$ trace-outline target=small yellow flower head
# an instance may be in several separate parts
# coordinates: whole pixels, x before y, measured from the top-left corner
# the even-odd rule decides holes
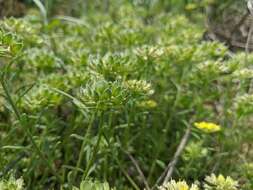
[[[213,123],[205,122],[198,122],[194,123],[194,126],[199,129],[203,131],[204,132],[208,133],[212,133],[217,132],[221,130],[221,127],[218,125]]]
[[[159,187],[158,189],[160,190],[198,190],[198,188],[196,189],[195,186],[192,186],[191,189],[185,181],[181,181],[177,182],[175,180],[171,180],[171,181],[164,185]]]
[[[166,184],[163,185],[157,188],[160,190],[199,190],[199,188],[197,184],[195,183],[190,186],[184,181],[178,181],[178,182],[174,180],[172,180]]]
[[[189,186],[185,183],[183,182],[178,184],[179,188],[179,190],[189,190]]]
[[[151,109],[157,107],[157,102],[156,102],[153,100],[145,100],[147,101],[142,101],[137,105],[140,107],[146,109]]]
[[[185,8],[187,11],[191,11],[196,9],[198,7],[197,4],[193,3],[189,3],[189,4],[185,6]]]

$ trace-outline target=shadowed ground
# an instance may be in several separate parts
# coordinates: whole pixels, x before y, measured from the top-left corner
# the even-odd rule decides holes
[[[0,0],[0,18],[5,17],[14,16],[16,17],[24,15],[25,11],[25,6],[21,1],[15,0]]]
[[[253,21],[253,17],[249,10],[245,1],[235,2],[232,1],[225,6],[218,5],[220,4],[209,6],[207,9],[207,19],[206,24],[207,28],[207,32],[204,37],[207,39],[214,40],[218,40],[223,42],[230,47],[231,50],[243,49],[247,49],[252,52],[253,48],[253,41],[252,37],[247,36],[252,36],[250,31]]]

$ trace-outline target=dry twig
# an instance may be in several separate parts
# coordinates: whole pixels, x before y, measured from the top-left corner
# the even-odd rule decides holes
[[[183,151],[187,143],[190,136],[191,130],[191,126],[189,126],[186,131],[182,139],[172,160],[167,166],[165,170],[159,178],[156,183],[157,186],[161,181],[164,178],[163,184],[166,184],[168,182],[172,175],[174,171],[174,170],[179,158]],[[151,188],[154,189],[154,188],[155,187]]]
[[[140,168],[138,163],[132,155],[125,151],[124,151],[127,155],[131,161],[134,165],[137,171],[142,179],[146,189],[148,190],[152,190],[151,189],[149,186],[145,176],[144,175],[141,169],[142,168]]]

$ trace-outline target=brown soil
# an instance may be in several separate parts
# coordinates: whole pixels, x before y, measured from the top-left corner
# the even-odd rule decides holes
[[[13,16],[16,17],[23,16],[25,12],[25,5],[21,2],[18,0],[0,0],[0,18]]]
[[[207,20],[207,31],[205,35],[205,38],[212,40],[218,40],[225,43],[227,45],[233,50],[242,49],[246,49],[250,51],[253,51],[253,15],[249,13],[249,11],[245,8],[244,10],[236,11],[234,9],[228,10],[225,11],[220,14],[218,19],[214,19],[209,17]]]

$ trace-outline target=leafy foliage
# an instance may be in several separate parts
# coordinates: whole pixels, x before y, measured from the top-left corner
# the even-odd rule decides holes
[[[21,179],[17,179],[17,180],[12,176],[7,180],[1,180],[0,183],[0,189],[3,190],[21,190],[25,189],[23,187],[24,183],[23,185],[23,180]]]
[[[120,189],[140,189],[157,186],[157,180],[164,171],[176,152],[186,130],[191,127],[191,134],[184,152],[180,155],[173,173],[173,179],[184,179],[189,183],[200,182],[211,173],[218,173],[232,177],[240,182],[240,189],[252,189],[252,126],[252,70],[251,65],[253,58],[251,54],[240,53],[232,55],[224,45],[217,42],[202,42],[203,27],[198,21],[201,16],[187,18],[183,15],[177,15],[164,11],[151,11],[152,7],[136,6],[131,2],[122,3],[113,2],[109,12],[97,12],[92,10],[80,19],[69,17],[49,17],[48,22],[44,22],[42,17],[36,12],[20,19],[8,18],[0,21],[0,66],[1,70],[0,101],[0,170],[4,181],[9,170],[14,170],[17,176],[22,176],[28,189],[70,189],[81,184],[80,189],[84,189],[88,186],[108,189],[109,185],[87,180],[93,178],[100,181],[107,181],[113,187]],[[226,184],[216,190],[234,190],[235,185],[230,178],[212,176],[205,179],[217,185]],[[204,128],[210,130],[216,128],[215,133],[206,133],[202,127],[194,127],[194,123],[205,124]],[[209,190],[213,186],[203,186]]]

